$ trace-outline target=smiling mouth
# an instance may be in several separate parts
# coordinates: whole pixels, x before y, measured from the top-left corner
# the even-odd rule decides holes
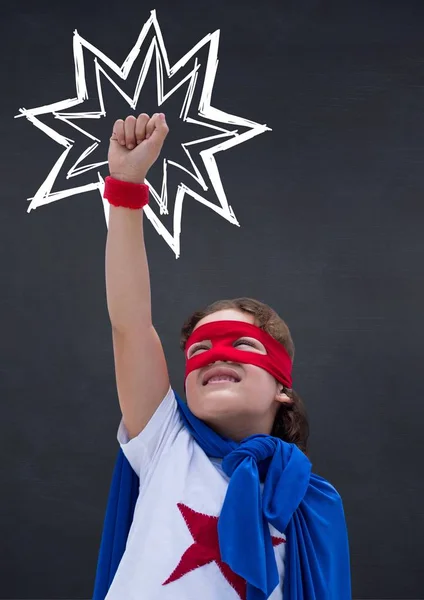
[[[210,384],[229,383],[239,383],[239,382],[236,378],[228,376],[215,376],[208,380],[204,385],[206,386]]]

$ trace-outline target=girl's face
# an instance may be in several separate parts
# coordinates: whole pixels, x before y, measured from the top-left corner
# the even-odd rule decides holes
[[[186,380],[186,392],[187,402],[191,411],[220,434],[238,441],[250,435],[261,433],[270,434],[277,411],[281,403],[292,401],[282,390],[283,386],[267,371],[255,365],[222,361],[218,361],[190,372]],[[255,324],[254,316],[236,309],[224,309],[206,316],[196,325],[195,329],[201,326],[215,321],[234,320]],[[264,344],[254,338],[244,337],[235,342],[238,350],[267,354]],[[186,348],[189,358],[211,349],[211,340],[203,340]],[[217,368],[225,368],[224,375],[228,375],[228,379],[212,378],[205,386],[204,382]],[[233,376],[236,381],[229,379]]]

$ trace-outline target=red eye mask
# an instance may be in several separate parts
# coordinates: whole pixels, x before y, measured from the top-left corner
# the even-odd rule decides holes
[[[292,360],[283,346],[269,334],[255,325],[240,321],[228,320],[212,322],[198,327],[189,337],[186,344],[186,364],[185,379],[191,371],[205,367],[217,361],[228,361],[236,363],[243,363],[255,365],[267,371],[281,383],[288,388],[292,388]],[[232,345],[243,336],[253,338],[261,342],[267,351],[265,355],[254,351],[240,350]],[[187,358],[187,352],[194,343],[202,342],[211,340],[212,347],[207,350],[203,350],[191,358]]]

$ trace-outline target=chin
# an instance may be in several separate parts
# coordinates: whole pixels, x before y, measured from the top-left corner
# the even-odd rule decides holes
[[[217,389],[203,390],[198,393],[187,394],[187,402],[191,411],[199,418],[203,420],[208,421],[219,419],[223,417],[230,417],[239,415],[247,412],[246,398],[237,391],[232,389],[222,387]]]

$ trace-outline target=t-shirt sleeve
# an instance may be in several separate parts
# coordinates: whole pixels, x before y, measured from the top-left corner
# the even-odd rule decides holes
[[[155,466],[161,455],[171,447],[179,432],[182,428],[183,424],[179,414],[177,403],[174,391],[170,387],[168,392],[146,426],[136,437],[130,439],[122,417],[117,434],[117,439],[124,454],[132,467],[139,478]]]

